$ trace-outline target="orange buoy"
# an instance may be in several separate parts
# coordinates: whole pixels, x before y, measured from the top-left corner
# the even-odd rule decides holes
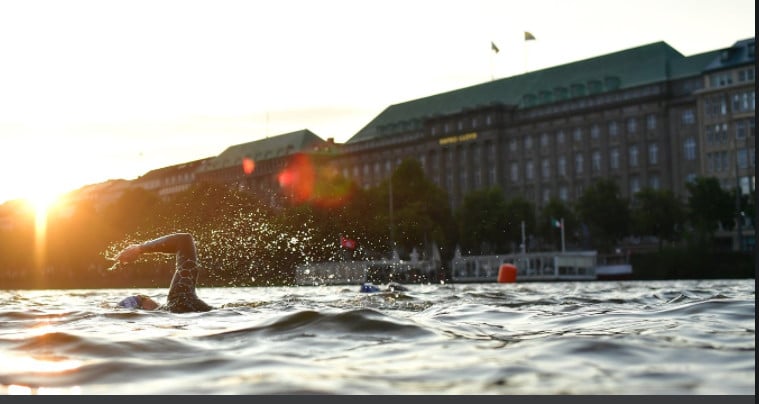
[[[515,265],[507,263],[503,263],[499,268],[498,277],[498,283],[512,283],[516,282],[517,274],[517,269]]]

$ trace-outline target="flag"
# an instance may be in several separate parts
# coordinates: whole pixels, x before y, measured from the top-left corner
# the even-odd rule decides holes
[[[344,236],[341,236],[340,241],[341,247],[352,250],[354,250],[356,246],[356,241],[351,239]]]
[[[560,220],[558,219],[553,219],[552,217],[551,222],[552,226],[556,227],[557,228],[561,228],[562,226],[562,224]]]
[[[494,42],[491,41],[491,49],[497,54],[499,51],[499,49]]]
[[[530,32],[526,31],[524,31],[524,39],[525,41],[534,40],[536,39]]]

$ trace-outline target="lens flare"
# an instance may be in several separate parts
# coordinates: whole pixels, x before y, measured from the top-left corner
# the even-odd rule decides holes
[[[252,174],[255,169],[255,161],[249,157],[245,157],[242,161],[242,165],[243,171],[246,174],[244,175],[248,175]]]
[[[296,203],[302,203],[307,202],[326,207],[336,207],[345,204],[350,196],[351,190],[351,183],[338,175],[338,171],[333,165],[315,163],[309,156],[301,154],[292,157],[285,169],[278,174],[278,181],[282,191]]]

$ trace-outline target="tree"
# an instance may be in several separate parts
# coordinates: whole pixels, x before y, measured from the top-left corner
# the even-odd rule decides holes
[[[405,159],[393,172],[390,179],[382,182],[372,194],[374,198],[373,204],[376,208],[375,218],[384,219],[386,234],[392,234],[393,240],[399,248],[401,252],[408,253],[414,248],[426,248],[425,244],[433,241],[442,248],[444,254],[451,249],[456,232],[455,223],[448,201],[446,192],[428,179],[427,179],[419,162],[414,159]],[[390,217],[390,209],[392,205],[392,221]],[[392,198],[389,196],[392,189]]]
[[[627,235],[630,216],[628,202],[621,197],[618,185],[612,179],[601,179],[585,190],[577,201],[576,210],[581,221],[589,227],[590,234],[594,238],[597,248],[606,252],[612,251],[618,240]]]
[[[733,224],[735,208],[734,201],[729,192],[722,189],[717,179],[713,177],[697,177],[694,181],[686,184],[686,187],[689,192],[687,205],[688,209],[688,221],[693,228],[699,241],[706,242],[710,240],[721,224],[726,228],[732,228]]]
[[[634,202],[631,213],[632,221],[632,228],[635,233],[642,235],[651,235],[656,236],[659,240],[659,250],[662,249],[664,240],[675,241],[683,228],[685,221],[685,210],[683,205],[679,199],[669,190],[657,190],[650,188],[645,188],[635,194]]]
[[[553,244],[557,246],[556,250],[560,248],[561,239],[560,230],[553,221],[564,219],[565,238],[571,234],[571,232],[566,232],[567,229],[576,229],[578,225],[576,216],[570,205],[558,199],[552,198],[543,208],[540,213],[540,218],[537,227],[537,232],[543,239],[548,240]]]
[[[463,201],[456,213],[456,219],[459,231],[459,237],[462,249],[479,254],[486,254],[503,252],[509,239],[506,231],[508,223],[507,210],[507,204],[502,191],[497,188],[490,188],[471,192],[465,196]]]
[[[524,240],[525,243],[529,242],[529,238],[536,233],[536,219],[535,206],[520,195],[507,201],[506,206],[507,225],[506,229],[508,238],[511,242],[517,245],[522,245],[522,222],[525,226],[525,237],[528,239]]]

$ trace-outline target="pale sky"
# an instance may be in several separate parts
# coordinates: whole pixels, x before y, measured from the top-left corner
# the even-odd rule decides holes
[[[726,47],[755,35],[754,0],[454,0],[344,0],[150,1],[0,0],[0,201],[35,195],[43,190],[62,192],[111,179],[134,179],[150,170],[217,155],[230,146],[306,128],[319,136],[345,142],[389,105],[498,79],[664,40],[686,56]],[[537,40],[524,42],[523,31],[530,31]],[[491,51],[491,40],[501,51]]]

